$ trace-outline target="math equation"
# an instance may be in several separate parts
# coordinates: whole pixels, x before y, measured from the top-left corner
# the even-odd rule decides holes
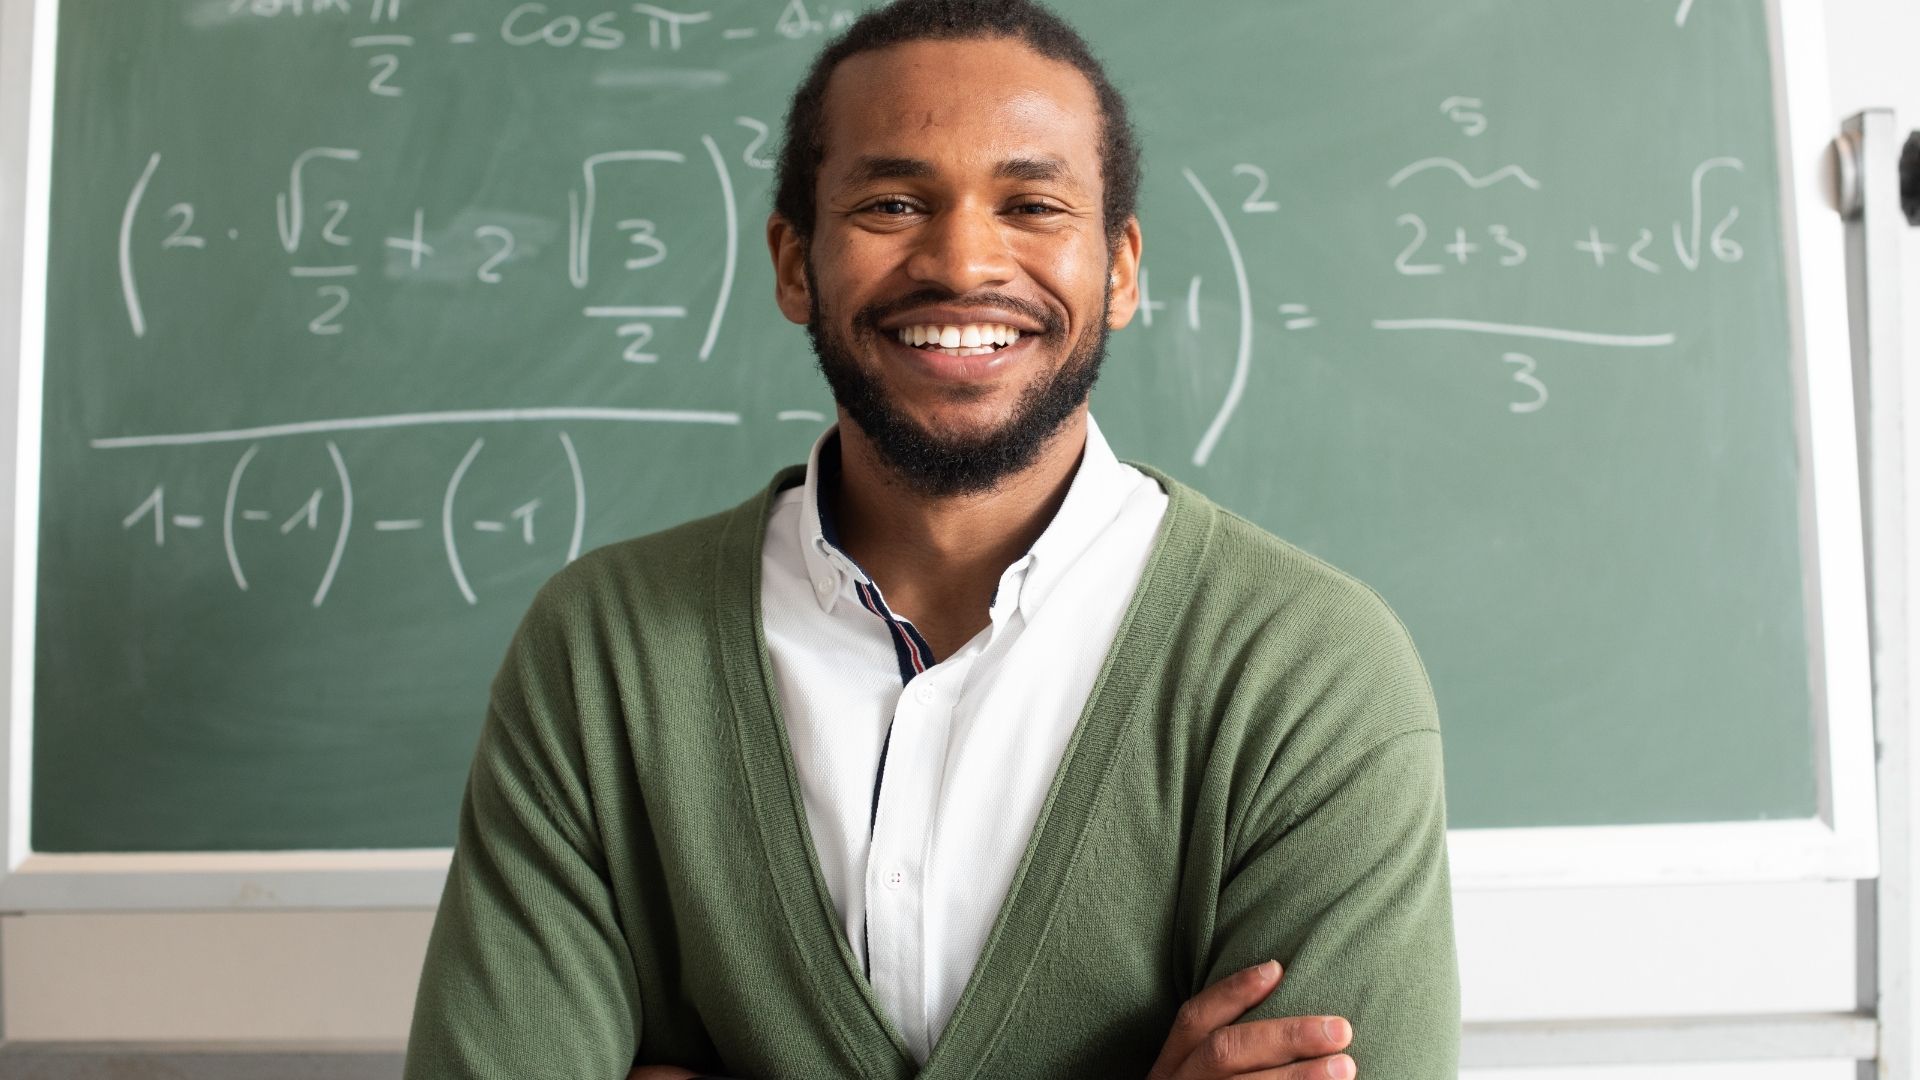
[[[411,296],[459,294],[488,309],[540,308],[613,377],[650,379],[667,370],[726,366],[737,322],[766,321],[767,311],[740,312],[743,275],[762,271],[758,228],[774,158],[780,99],[732,97],[733,69],[776,51],[795,63],[856,17],[855,7],[802,0],[712,10],[637,3],[596,8],[534,2],[431,10],[424,0],[216,0],[193,9],[209,26],[270,28],[336,54],[335,82],[312,89],[361,125],[287,122],[302,144],[257,166],[273,180],[256,191],[206,181],[202,150],[153,144],[126,161],[114,251],[92,264],[115,275],[120,333],[135,348],[173,320],[195,317],[172,289],[156,302],[155,282],[269,275],[284,292],[258,312],[288,342],[377,340],[389,322],[365,316],[369,296],[403,312]],[[1401,307],[1407,291],[1316,288],[1313,274],[1274,274],[1273,263],[1336,257],[1291,247],[1330,212],[1287,184],[1284,138],[1261,152],[1148,158],[1161,183],[1141,209],[1151,237],[1169,219],[1183,243],[1149,244],[1139,274],[1139,308],[1125,335],[1203,343],[1180,351],[1207,380],[1205,420],[1183,436],[1190,465],[1205,469],[1237,427],[1258,369],[1340,339],[1476,341],[1487,423],[1539,424],[1556,411],[1555,378],[1576,356],[1671,353],[1684,333],[1627,308],[1614,326],[1526,317],[1505,299],[1548,283],[1598,288],[1742,272],[1751,238],[1748,158],[1711,147],[1658,177],[1632,216],[1564,194],[1554,160],[1486,152],[1526,103],[1466,84],[1395,103],[1417,126],[1401,152],[1345,194],[1352,210],[1327,245],[1342,260],[1404,287],[1452,285],[1434,305]],[[580,424],[821,425],[832,418],[816,398],[763,409],[720,400],[693,407],[498,402],[484,407],[380,412],[202,429],[92,432],[87,445],[102,455],[191,446],[229,449],[222,490],[196,490],[158,473],[114,518],[127,544],[155,549],[202,543],[238,592],[250,590],[249,552],[324,533],[330,538],[313,573],[310,604],[325,605],[342,566],[369,544],[444,563],[446,587],[473,606],[486,592],[465,567],[471,544],[514,549],[561,566],[588,545],[589,482],[574,434]],[[672,102],[722,101],[656,140],[638,119],[628,136],[546,164],[555,180],[520,203],[438,208],[428,198],[397,198],[384,177],[432,171],[434,147],[351,136],[436,91],[449,69],[477,79],[534,55],[550,66],[635,56],[645,62],[593,67],[586,80],[600,92]],[[501,451],[476,434],[412,504],[369,505],[341,443],[359,432],[506,424],[538,432],[559,481],[476,497],[468,483]],[[273,453],[305,454],[322,474],[299,498],[255,490],[249,470]],[[1690,1],[1647,7],[1649,32],[1690,34],[1702,20]]]

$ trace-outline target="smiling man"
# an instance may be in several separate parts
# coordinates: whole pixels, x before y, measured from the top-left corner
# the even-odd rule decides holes
[[[1025,0],[903,0],[868,13],[822,53],[792,102],[768,235],[781,312],[806,328],[839,410],[809,455],[734,510],[590,553],[553,578],[531,606],[493,687],[414,1013],[406,1078],[995,1078],[1454,1078],[1459,1024],[1438,722],[1427,678],[1401,624],[1374,593],[1154,469],[1118,460],[1087,409],[1109,334],[1132,319],[1143,239],[1134,210],[1139,158],[1123,101],[1076,33]]]

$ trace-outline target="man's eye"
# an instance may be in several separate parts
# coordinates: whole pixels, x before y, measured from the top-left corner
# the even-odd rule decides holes
[[[1045,216],[1060,212],[1060,208],[1051,204],[1033,202],[1015,206],[1016,213],[1027,216]]]
[[[914,207],[903,199],[883,199],[870,204],[868,210],[890,216],[911,213]]]

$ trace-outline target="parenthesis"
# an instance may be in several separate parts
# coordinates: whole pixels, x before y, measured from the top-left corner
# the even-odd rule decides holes
[[[1251,359],[1253,325],[1249,282],[1245,262],[1227,219],[1212,195],[1192,169],[1184,167],[1182,171],[1218,227],[1234,269],[1241,316],[1234,374],[1227,394],[1220,409],[1197,447],[1192,459],[1195,466],[1205,466],[1239,403],[1247,382]]]
[[[155,151],[151,156],[134,187],[124,208],[118,242],[118,255],[123,297],[134,335],[138,338],[144,337],[146,326],[132,264],[131,241],[133,227],[146,190],[160,162],[161,155]]]
[[[575,447],[567,432],[561,432],[559,438],[567,457],[573,480],[575,501],[573,528],[567,558],[568,564],[578,558],[582,545],[586,513],[586,493],[583,474]]]
[[[718,177],[724,202],[727,243],[722,275],[715,306],[706,337],[699,353],[700,361],[707,361],[714,350],[728,303],[736,272],[739,241],[738,207],[726,161],[715,140],[709,135],[702,135],[702,141],[710,155]]]
[[[453,575],[460,590],[469,604],[477,604],[477,598],[466,577],[457,550],[453,520],[453,511],[457,492],[465,473],[484,445],[484,439],[477,438],[454,471],[444,495],[442,521],[444,543]]]
[[[225,503],[223,523],[223,534],[226,553],[231,571],[239,590],[248,591],[248,583],[240,563],[235,542],[234,525],[237,496],[243,474],[259,449],[259,444],[255,443],[248,448],[238,460],[230,476]]]
[[[322,604],[329,590],[341,561],[348,538],[353,509],[353,494],[349,473],[342,456],[334,442],[330,439],[326,445],[341,484],[343,511],[338,533],[330,560],[312,603],[317,608]]]

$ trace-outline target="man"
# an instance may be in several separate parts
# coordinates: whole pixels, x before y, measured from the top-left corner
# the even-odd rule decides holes
[[[824,52],[793,100],[769,232],[780,310],[807,329],[840,414],[809,455],[735,510],[590,553],[554,577],[529,610],[493,687],[414,1013],[407,1080],[448,1078],[927,1077],[1376,1078],[1438,1080],[1456,1075],[1458,1021],[1438,725],[1428,680],[1401,625],[1372,592],[1151,468],[1119,462],[1086,409],[1108,334],[1132,318],[1143,235],[1133,212],[1139,160],[1121,99],[1072,29],[1027,0],[906,0],[867,14]]]

